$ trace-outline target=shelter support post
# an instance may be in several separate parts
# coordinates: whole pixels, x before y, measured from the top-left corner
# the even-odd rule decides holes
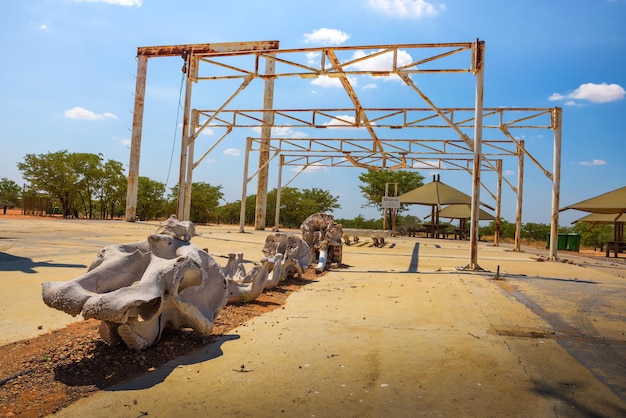
[[[474,133],[473,156],[473,175],[470,232],[470,258],[469,263],[466,269],[473,270],[480,270],[478,263],[478,237],[480,201],[481,173],[482,147],[483,112],[484,90],[484,58],[485,46],[484,41],[476,41],[474,48],[474,69],[476,81],[475,94],[475,116]]]
[[[246,140],[246,145],[244,161],[244,165],[242,185],[242,194],[240,208],[240,227],[239,232],[244,234],[245,230],[246,204],[247,186],[248,180],[249,156],[252,145],[252,139],[248,137]]]
[[[525,151],[524,152],[525,145],[525,141],[520,140],[517,147],[518,163],[518,179],[516,192],[517,192],[516,221],[514,245],[514,251],[521,252],[521,238],[522,216],[523,192],[524,165]]]
[[[501,203],[502,181],[502,159],[496,160],[497,182],[496,207],[495,218],[495,227],[494,242],[494,246],[498,247],[500,242],[501,222]]]
[[[145,96],[148,58],[143,55],[137,55],[138,63],[136,81],[135,96],[131,142],[131,148],[129,166],[125,222],[134,222],[137,214],[137,204],[138,180],[140,156]]]
[[[552,180],[552,205],[550,246],[549,259],[552,261],[557,261],[558,224],[559,216],[560,184],[561,157],[562,113],[562,108],[554,107],[552,114],[552,122],[554,133],[553,169]]]
[[[269,167],[270,141],[273,122],[273,112],[271,112],[273,106],[274,84],[275,64],[275,60],[266,58],[266,62],[265,73],[266,77],[264,82],[263,115],[263,125],[261,129],[261,138],[263,138],[260,148],[258,166],[259,166],[255,215],[255,230],[264,230],[266,226],[267,196]]]

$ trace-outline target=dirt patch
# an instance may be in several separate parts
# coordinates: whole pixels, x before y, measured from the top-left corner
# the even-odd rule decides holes
[[[283,282],[279,287],[263,293],[255,301],[240,305],[227,305],[218,315],[212,336],[201,338],[189,330],[166,331],[158,344],[143,351],[135,351],[122,346],[109,347],[97,334],[100,321],[92,320],[78,322],[35,338],[0,346],[0,417],[39,417],[53,413],[96,391],[155,370],[167,362],[212,342],[218,336],[225,334],[256,316],[283,306],[290,294],[319,277],[313,269],[309,269],[301,279],[290,279]]]

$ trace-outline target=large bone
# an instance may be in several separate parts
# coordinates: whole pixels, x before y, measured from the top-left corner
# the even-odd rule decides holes
[[[47,305],[73,315],[82,314],[84,318],[95,318],[103,321],[100,328],[101,338],[112,344],[122,341],[131,348],[143,349],[157,342],[166,326],[176,328],[187,327],[204,336],[211,334],[217,313],[227,303],[228,293],[226,278],[221,268],[210,255],[187,240],[194,235],[193,224],[180,223],[175,217],[171,217],[158,228],[161,233],[150,235],[145,242],[107,246],[102,250],[84,275],[68,282],[47,282],[42,284],[42,298]]]
[[[311,261],[311,252],[308,244],[302,239],[292,234],[282,233],[279,232],[269,235],[266,239],[264,247],[262,251],[266,257],[271,257],[277,254],[284,254],[280,263],[274,270],[268,284],[275,286],[280,280],[297,275],[301,277]]]
[[[317,273],[323,272],[326,268],[328,252],[331,245],[336,246],[341,246],[342,232],[342,225],[335,223],[332,215],[321,213],[317,213],[308,217],[301,225],[302,238],[309,245],[311,252],[311,258],[316,264],[315,269]]]

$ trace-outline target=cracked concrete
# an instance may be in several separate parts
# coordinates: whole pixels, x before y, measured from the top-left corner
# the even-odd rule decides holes
[[[621,373],[626,355],[626,266],[613,260],[590,260],[563,253],[572,263],[538,262],[531,258],[542,250],[513,253],[508,246],[494,247],[485,242],[479,245],[479,263],[487,272],[466,273],[455,268],[467,264],[469,250],[467,242],[418,238],[390,237],[380,249],[367,240],[343,248],[343,265],[291,295],[285,307],[258,317],[195,353],[176,360],[150,374],[86,398],[55,414],[62,417],[97,416],[223,416],[408,417],[423,416],[548,417],[626,416],[625,373]],[[26,258],[19,271],[1,270],[0,330],[5,338],[22,339],[78,319],[53,317],[54,311],[42,305],[39,282],[75,278],[103,244],[131,242],[153,231],[154,225],[107,222],[65,222],[33,221],[25,234],[17,234],[27,226],[3,221],[3,233],[13,238],[1,240],[9,256]],[[246,259],[258,259],[268,230],[238,234],[237,227],[199,226],[192,242],[216,255],[242,250]],[[54,240],[42,239],[54,224]],[[499,265],[501,280],[494,280]]]

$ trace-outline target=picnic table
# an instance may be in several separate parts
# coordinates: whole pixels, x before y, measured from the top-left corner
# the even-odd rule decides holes
[[[607,242],[606,251],[606,257],[609,257],[612,248],[614,253],[614,257],[616,258],[618,257],[618,253],[623,251],[626,250],[626,241],[609,241]]]

